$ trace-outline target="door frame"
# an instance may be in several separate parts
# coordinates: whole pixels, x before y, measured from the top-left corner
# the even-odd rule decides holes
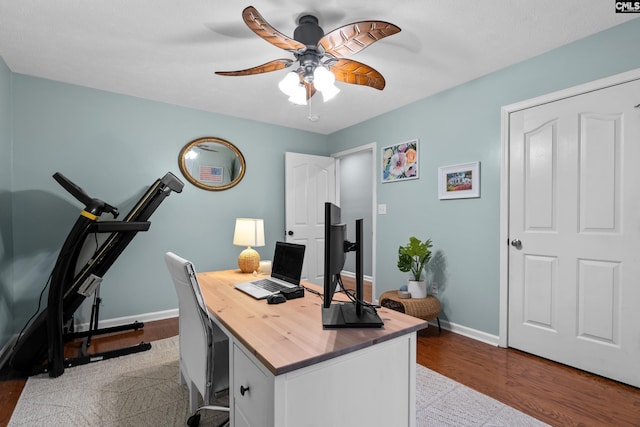
[[[501,107],[501,160],[500,183],[500,256],[499,279],[500,286],[499,317],[499,329],[498,346],[508,348],[508,293],[509,285],[508,281],[509,259],[509,186],[510,182],[509,145],[510,113],[571,97],[640,79],[640,68],[639,68],[558,91]]]
[[[376,179],[376,171],[377,159],[376,155],[377,149],[376,150],[377,144],[374,142],[363,145],[335,153],[329,155],[331,157],[336,158],[339,164],[341,158],[357,153],[369,151],[372,153],[371,159],[372,180],[371,184],[372,200],[371,212],[372,220],[372,249],[372,273],[371,271],[372,299],[374,303],[376,300],[376,252],[377,242],[376,237],[377,221],[376,208],[377,204]],[[337,183],[338,191],[337,196],[338,194],[337,200],[340,200],[339,195],[339,189],[340,183]]]

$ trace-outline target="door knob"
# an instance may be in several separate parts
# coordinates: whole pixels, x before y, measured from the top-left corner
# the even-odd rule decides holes
[[[287,234],[290,236],[293,236],[294,234],[295,233],[291,230],[289,230]]]
[[[519,239],[515,239],[511,241],[511,245],[517,249],[521,249],[522,247],[522,243]]]
[[[246,388],[242,385],[241,384],[240,391],[241,395],[244,396],[246,392],[248,392],[250,389],[250,387],[246,387]]]

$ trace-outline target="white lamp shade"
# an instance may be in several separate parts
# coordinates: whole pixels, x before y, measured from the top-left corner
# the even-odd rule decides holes
[[[332,86],[335,81],[335,77],[333,73],[321,66],[318,66],[314,71],[314,85],[317,89],[321,91],[328,86]]]
[[[300,79],[297,73],[293,72],[288,72],[284,79],[279,82],[279,87],[282,92],[289,96],[293,96],[295,92],[300,86]]]
[[[289,101],[295,104],[300,105],[306,105],[307,103],[307,99],[306,88],[303,86],[298,86],[298,87],[294,93],[290,96]]]
[[[265,245],[264,230],[264,223],[263,219],[241,218],[237,218],[236,221],[233,242],[234,245],[241,246],[249,246],[260,247]]]
[[[324,102],[328,101],[337,95],[341,90],[335,86],[335,76],[332,72],[321,66],[318,66],[314,72],[314,87],[322,93]]]
[[[324,102],[326,102],[330,100],[336,96],[340,91],[340,89],[333,84],[331,84],[323,89],[321,92],[322,93]]]

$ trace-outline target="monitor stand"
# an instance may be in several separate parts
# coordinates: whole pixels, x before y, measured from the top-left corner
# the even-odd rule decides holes
[[[323,328],[327,329],[350,328],[381,328],[384,323],[372,307],[361,306],[361,314],[358,316],[356,303],[335,303],[326,308],[322,307],[322,312]]]

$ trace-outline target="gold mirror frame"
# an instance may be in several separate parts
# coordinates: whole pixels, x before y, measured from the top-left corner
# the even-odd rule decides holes
[[[215,137],[202,137],[194,140],[186,144],[179,153],[178,161],[180,170],[186,179],[194,185],[202,189],[212,191],[222,191],[233,187],[241,181],[246,171],[246,165],[244,157],[237,147],[228,141]],[[202,168],[211,168],[211,173],[203,172]],[[201,176],[208,176],[202,180]],[[199,156],[200,160],[196,161]]]

